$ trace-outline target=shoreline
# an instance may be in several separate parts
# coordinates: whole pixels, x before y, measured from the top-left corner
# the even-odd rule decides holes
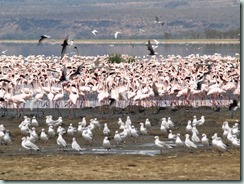
[[[236,39],[167,39],[169,40],[161,39],[157,39],[159,42],[159,44],[240,44],[240,40]],[[148,39],[102,39],[78,39],[74,41],[77,44],[132,44],[130,43],[137,44],[143,44],[147,43]],[[29,44],[36,44],[38,41],[38,39],[34,40],[0,40],[0,43],[7,43],[24,44],[22,43]],[[60,44],[64,41],[60,39],[56,39],[56,41],[55,39],[56,44]]]

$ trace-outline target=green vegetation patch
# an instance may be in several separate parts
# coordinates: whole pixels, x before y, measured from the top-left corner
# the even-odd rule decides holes
[[[122,62],[126,62],[129,63],[135,62],[135,58],[133,56],[123,55],[116,53],[112,54],[110,54],[108,58],[108,62],[111,63],[117,63],[117,64]]]

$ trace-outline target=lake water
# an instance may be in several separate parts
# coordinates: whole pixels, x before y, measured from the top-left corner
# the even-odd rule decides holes
[[[158,48],[156,48],[156,52],[160,55],[164,55],[165,56],[174,54],[175,55],[187,56],[191,54],[208,55],[212,55],[217,52],[223,56],[229,55],[234,57],[236,53],[240,54],[240,44],[159,44]],[[149,54],[146,44],[135,44],[134,47],[130,44],[117,44],[113,45],[105,44],[80,44],[76,45],[79,51],[79,55],[88,56],[93,56],[109,54],[118,53],[122,54],[126,54],[134,56],[141,56]],[[0,43],[0,55],[4,51],[4,55],[21,55],[26,56],[31,55],[60,56],[61,50],[61,44],[52,44],[54,45],[44,43],[38,47],[37,44],[21,43]],[[67,48],[67,53],[70,55],[76,54],[76,50],[72,47]]]

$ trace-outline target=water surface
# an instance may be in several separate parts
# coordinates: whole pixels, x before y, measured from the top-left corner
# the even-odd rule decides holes
[[[165,56],[174,54],[175,55],[187,56],[191,54],[208,55],[212,55],[217,52],[223,56],[231,55],[229,56],[235,56],[236,53],[240,54],[240,44],[159,44],[158,48],[156,48],[156,52],[160,55],[164,55]],[[107,44],[77,44],[78,51],[79,51],[78,55],[89,56],[93,56],[109,54],[115,53],[126,54],[134,56],[141,56],[149,54],[146,44],[134,44],[133,46],[130,44],[113,44],[115,45]],[[4,55],[21,55],[26,56],[31,55],[60,56],[61,50],[62,48],[60,44],[54,44],[44,43],[38,47],[37,44],[25,43],[0,43],[0,52],[5,51]],[[76,50],[72,47],[67,48],[67,53],[70,55],[77,54]]]

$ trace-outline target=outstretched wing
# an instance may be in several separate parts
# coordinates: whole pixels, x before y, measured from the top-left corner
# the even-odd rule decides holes
[[[150,40],[148,40],[148,44],[147,44],[149,52],[150,51],[149,55],[155,55],[155,52],[150,42]]]
[[[62,46],[61,57],[61,61],[66,51],[66,48],[68,44],[68,36],[67,36],[61,45]]]

